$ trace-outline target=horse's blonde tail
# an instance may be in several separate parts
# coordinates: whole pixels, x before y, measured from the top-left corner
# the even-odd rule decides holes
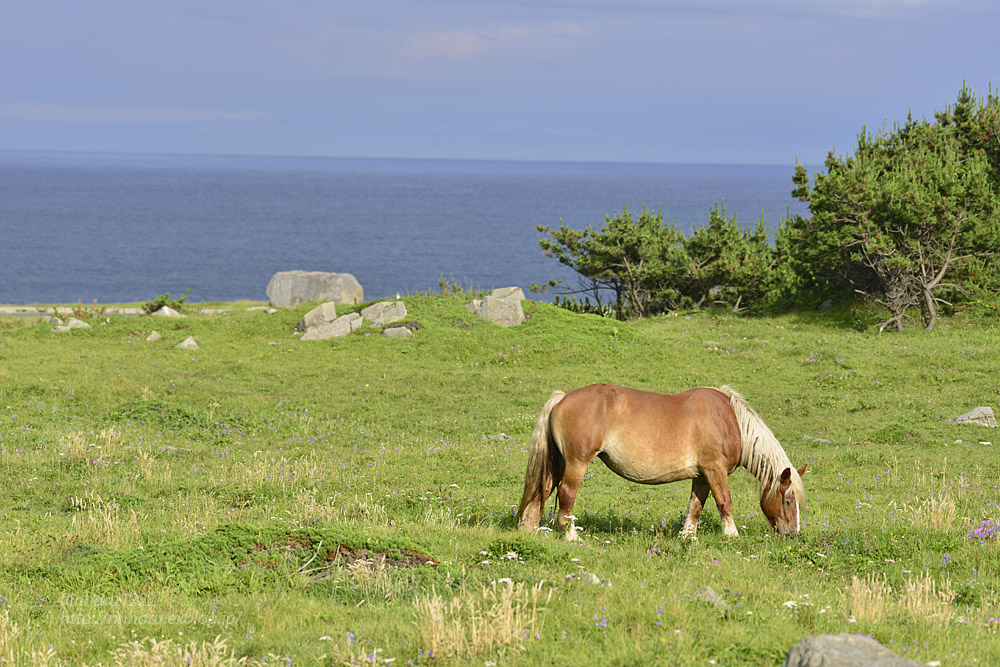
[[[517,514],[520,529],[534,531],[538,526],[547,497],[560,480],[556,479],[555,461],[553,457],[559,455],[551,440],[550,416],[553,409],[564,397],[565,393],[561,391],[555,391],[544,405],[536,423],[529,447],[528,461],[522,498]]]

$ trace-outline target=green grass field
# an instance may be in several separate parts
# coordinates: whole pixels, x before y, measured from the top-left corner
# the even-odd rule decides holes
[[[389,339],[365,328],[339,340],[301,343],[291,332],[307,306],[268,315],[229,303],[223,315],[184,318],[90,318],[92,328],[56,335],[48,325],[8,316],[0,324],[0,664],[274,664],[563,665],[584,655],[592,664],[779,665],[790,646],[813,634],[867,633],[903,657],[947,665],[1000,664],[1000,453],[1000,431],[944,422],[980,405],[994,405],[1000,388],[998,322],[952,317],[934,331],[876,335],[877,314],[861,309],[752,318],[700,313],[624,323],[525,301],[529,322],[505,330],[467,313],[462,297],[418,296],[405,299],[410,318],[424,325],[411,339]],[[695,542],[677,538],[691,485],[641,486],[621,480],[598,462],[590,467],[575,508],[585,540],[571,545],[544,530],[533,536],[514,531],[531,429],[550,392],[603,381],[666,393],[725,383],[741,391],[773,430],[796,465],[809,464],[804,532],[796,539],[775,539],[758,507],[752,478],[740,469],[731,478],[740,538],[725,539],[711,499]],[[697,592],[707,585],[720,594],[728,610],[706,603]],[[173,349],[191,335],[201,350]],[[164,340],[144,341],[154,328]]]

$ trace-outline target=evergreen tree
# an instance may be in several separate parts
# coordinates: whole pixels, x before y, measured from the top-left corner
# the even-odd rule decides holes
[[[811,217],[794,216],[781,227],[776,248],[796,276],[801,292],[824,296],[846,290],[885,307],[890,314],[882,325],[902,329],[910,308],[919,310],[925,328],[933,329],[940,303],[947,303],[945,295],[1000,288],[994,277],[976,269],[1000,249],[1000,199],[997,187],[998,164],[991,161],[998,152],[1000,133],[978,130],[997,120],[997,98],[975,103],[963,94],[954,110],[938,116],[938,123],[908,119],[904,125],[870,134],[862,130],[854,154],[840,159],[828,153],[825,173],[815,173],[811,187],[804,167],[796,165],[794,195],[809,203]],[[971,285],[968,279],[975,274],[981,282]]]

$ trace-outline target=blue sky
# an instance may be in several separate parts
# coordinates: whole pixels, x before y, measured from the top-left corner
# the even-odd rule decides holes
[[[798,2],[603,0],[289,0],[36,0],[4,2],[0,41],[0,149],[320,156],[758,164],[820,163],[828,150],[851,151],[860,127],[927,115],[953,101],[964,81],[979,95],[1000,82],[1000,4],[993,0],[802,0]]]

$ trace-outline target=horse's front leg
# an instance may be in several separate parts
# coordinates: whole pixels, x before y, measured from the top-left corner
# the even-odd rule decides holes
[[[564,535],[567,540],[574,541],[579,539],[574,522],[573,507],[579,487],[583,479],[587,465],[586,463],[567,461],[561,483],[558,489],[558,498],[559,508],[557,522],[560,533]]]
[[[707,482],[710,487],[720,513],[724,535],[732,537],[738,536],[738,532],[734,521],[731,496],[728,484],[728,471],[724,469],[718,470],[712,469],[704,472]]]
[[[702,510],[706,502],[710,489],[708,482],[704,477],[697,477],[692,480],[692,489],[688,509],[688,513],[683,527],[680,533],[680,537],[691,538],[696,538],[698,521]]]

